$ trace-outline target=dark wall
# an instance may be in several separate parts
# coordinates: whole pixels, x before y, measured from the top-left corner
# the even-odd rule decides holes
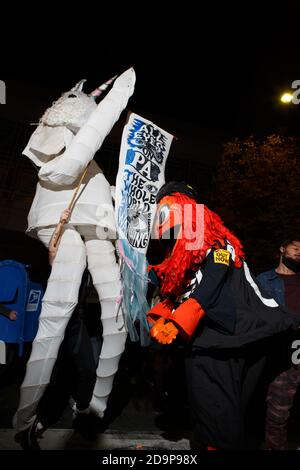
[[[30,266],[30,279],[41,283],[45,285],[50,272],[50,268],[48,262],[48,254],[46,248],[37,240],[32,238],[21,232],[0,229],[0,260],[6,260],[8,259],[20,262]]]

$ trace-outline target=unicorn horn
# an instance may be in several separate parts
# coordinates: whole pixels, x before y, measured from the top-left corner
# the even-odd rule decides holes
[[[115,79],[116,79],[118,75],[116,75],[98,87],[92,92],[91,91],[90,96],[91,96],[95,98],[100,96],[108,87],[108,86],[112,84]]]

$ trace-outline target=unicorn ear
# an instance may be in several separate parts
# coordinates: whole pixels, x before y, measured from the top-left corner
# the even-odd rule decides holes
[[[85,79],[83,79],[79,81],[71,90],[72,91],[82,91],[83,85],[87,80]]]

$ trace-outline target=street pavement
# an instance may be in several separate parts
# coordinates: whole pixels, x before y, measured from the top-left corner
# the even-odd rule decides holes
[[[175,382],[170,389],[174,393],[168,394],[158,394],[150,373],[141,361],[130,370],[127,363],[122,364],[115,380],[107,411],[105,420],[96,420],[93,424],[94,432],[88,433],[73,429],[73,420],[71,408],[67,407],[60,420],[51,428],[46,431],[39,442],[42,450],[157,450],[161,449],[172,450],[190,450],[191,429],[184,388],[180,386],[184,383],[184,378],[179,369],[175,375]],[[19,390],[25,371],[25,364],[19,360],[15,364],[6,380],[0,383],[0,450],[21,450],[20,446],[14,440],[15,431],[11,428],[12,418],[17,406],[19,395]],[[249,449],[259,449],[263,441],[263,415],[257,403],[254,403],[254,417],[250,430]],[[300,449],[300,401],[298,395],[291,417],[289,428],[289,446],[291,450]]]
[[[121,369],[115,379],[113,390],[106,414],[106,420],[95,420],[93,427],[99,432],[93,432],[88,435],[73,429],[73,420],[71,407],[67,407],[60,420],[51,428],[46,431],[39,443],[42,450],[73,450],[90,449],[105,450],[127,449],[148,450],[153,449],[186,450],[190,449],[190,430],[187,410],[184,403],[176,403],[173,415],[168,408],[166,396],[158,397],[153,382],[147,380],[138,367],[129,370],[126,364]],[[21,450],[20,445],[14,441],[15,432],[12,428],[12,418],[17,406],[19,395],[19,389],[22,382],[25,370],[24,361],[18,360],[8,376],[0,385],[0,450]]]

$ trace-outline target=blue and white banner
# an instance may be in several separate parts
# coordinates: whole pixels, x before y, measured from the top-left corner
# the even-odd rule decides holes
[[[120,154],[119,167],[116,186],[115,211],[119,242],[118,246],[121,262],[121,272],[123,288],[123,299],[122,306],[130,336],[133,341],[140,339],[142,345],[147,345],[149,341],[149,328],[146,318],[146,314],[149,308],[146,298],[148,282],[147,277],[147,266],[146,253],[149,242],[156,206],[156,194],[165,181],[164,174],[166,160],[168,155],[173,136],[141,116],[131,113],[123,132]],[[140,335],[136,329],[137,323],[139,323]]]
[[[124,128],[121,145],[119,167],[116,185],[116,215],[119,239],[126,239],[133,248],[141,252],[146,253],[150,236],[155,208],[155,200],[158,190],[165,183],[164,174],[165,165],[173,136],[141,116],[131,113],[128,122]]]

